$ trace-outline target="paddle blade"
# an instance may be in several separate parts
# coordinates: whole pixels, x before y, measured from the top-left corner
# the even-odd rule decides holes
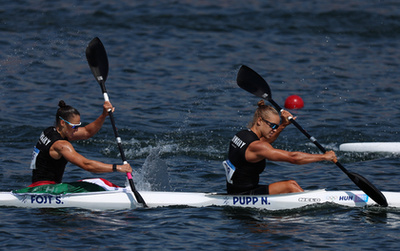
[[[254,95],[264,99],[271,100],[272,98],[271,91],[268,84],[260,75],[250,68],[244,65],[242,65],[238,72],[237,77],[237,82],[238,86]]]
[[[363,191],[372,199],[377,203],[383,207],[387,207],[388,205],[387,201],[384,195],[371,183],[365,178],[362,176],[356,173],[351,172],[347,172],[348,177]]]
[[[95,78],[102,87],[103,89],[104,87],[104,82],[106,81],[108,74],[108,59],[105,48],[104,47],[102,43],[98,37],[95,37],[89,44],[86,49],[86,57],[91,70]],[[103,92],[105,92],[104,89]]]
[[[128,174],[128,178],[130,186],[138,203],[142,204],[143,206],[143,207],[147,208],[148,207],[143,198],[140,194],[136,189],[131,176],[130,175],[130,178]]]

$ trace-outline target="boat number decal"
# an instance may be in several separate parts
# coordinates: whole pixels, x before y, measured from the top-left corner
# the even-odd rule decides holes
[[[63,204],[62,199],[61,201],[61,196],[45,195],[30,195],[30,200],[31,204],[36,204],[34,203],[41,204]]]
[[[233,199],[233,205],[239,204],[242,205],[255,205],[260,203],[262,205],[270,205],[270,202],[269,202],[267,197],[248,196],[242,196],[238,197],[234,196]]]

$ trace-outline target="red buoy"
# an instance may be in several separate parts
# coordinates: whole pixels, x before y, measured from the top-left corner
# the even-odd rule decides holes
[[[292,95],[288,97],[287,98],[284,105],[286,109],[300,109],[304,107],[304,103],[301,97],[297,95]]]

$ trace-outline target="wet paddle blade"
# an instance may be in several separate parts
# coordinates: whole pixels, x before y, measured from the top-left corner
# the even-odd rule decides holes
[[[377,203],[383,207],[387,207],[388,205],[387,201],[384,195],[371,183],[365,178],[362,176],[356,173],[351,172],[347,172],[348,177],[363,191],[372,199]]]
[[[86,57],[91,70],[97,81],[100,85],[104,85],[104,83],[106,80],[108,76],[108,70],[109,68],[108,63],[108,59],[105,48],[104,47],[102,43],[98,37],[95,37],[89,44],[86,49]]]
[[[238,72],[237,77],[237,84],[243,89],[253,94],[254,95],[264,99],[271,100],[272,97],[270,89],[268,84],[260,75],[250,68],[244,65],[242,65]]]

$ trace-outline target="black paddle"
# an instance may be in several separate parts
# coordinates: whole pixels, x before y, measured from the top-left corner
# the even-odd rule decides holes
[[[243,89],[261,98],[268,100],[278,111],[282,111],[282,108],[272,99],[271,92],[270,88],[267,82],[257,73],[255,71],[244,65],[242,65],[237,75],[237,84]],[[378,204],[386,208],[388,205],[387,201],[384,195],[371,183],[367,179],[360,175],[356,173],[350,172],[345,168],[338,162],[334,162],[356,185]],[[293,118],[289,118],[292,124],[293,124],[313,143],[324,153],[326,152],[325,148],[317,142],[317,140],[305,131]]]
[[[108,74],[108,58],[104,47],[98,36],[91,41],[86,49],[86,57],[91,70],[95,78],[100,85],[105,101],[110,101],[106,90],[105,84]],[[113,115],[111,108],[108,112],[114,132],[120,153],[123,163],[126,164],[128,163],[125,156],[121,143],[121,139],[118,134]],[[127,175],[132,192],[133,192],[138,203],[142,203],[143,207],[148,207],[142,197],[136,189],[133,181],[131,173],[127,173]]]

